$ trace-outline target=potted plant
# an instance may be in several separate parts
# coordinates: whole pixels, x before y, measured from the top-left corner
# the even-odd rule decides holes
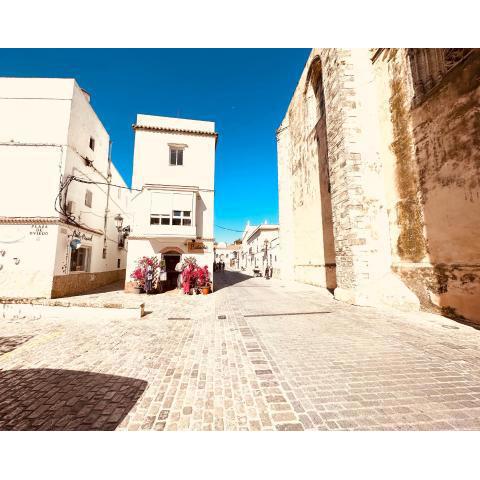
[[[136,267],[130,276],[134,281],[135,282],[135,286],[133,289],[133,293],[137,294],[141,294],[145,281],[145,274],[144,270],[140,267]]]
[[[144,256],[137,260],[137,264],[136,267],[130,276],[134,281],[136,286],[134,288],[133,293],[139,294],[145,291],[146,283],[146,274],[148,267],[152,267],[153,272],[155,272],[155,276],[154,281],[150,280],[150,293],[155,291],[154,285],[158,279],[158,275],[156,273],[159,265],[158,258],[154,256],[150,257]]]
[[[208,266],[204,266],[203,268],[199,267],[198,266],[195,273],[196,278],[196,282],[197,288],[199,288],[202,293],[202,294],[207,295],[210,291],[210,275],[208,270]]]

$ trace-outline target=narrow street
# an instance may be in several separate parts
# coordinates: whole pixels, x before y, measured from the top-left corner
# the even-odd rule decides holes
[[[480,430],[480,331],[445,318],[425,313],[409,314],[348,305],[334,300],[327,291],[305,285],[249,277],[239,272],[226,271],[215,275],[216,292],[207,296],[187,296],[177,293],[145,298],[148,314],[140,320],[106,320],[99,317],[86,320],[50,318],[2,320],[2,336],[0,340],[0,429],[139,430]]]

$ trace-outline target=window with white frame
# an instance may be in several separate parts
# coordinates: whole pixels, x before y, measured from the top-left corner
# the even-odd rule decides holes
[[[172,225],[179,225],[190,226],[191,224],[191,211],[176,210],[172,210]]]
[[[170,165],[173,166],[182,166],[183,164],[183,147],[175,147],[171,146],[170,149]]]
[[[170,225],[171,221],[170,215],[168,214],[152,214],[150,217],[150,225]]]
[[[162,225],[189,226],[193,225],[192,214],[194,207],[194,198],[193,193],[173,192],[152,192],[151,200],[150,219],[150,225]]]

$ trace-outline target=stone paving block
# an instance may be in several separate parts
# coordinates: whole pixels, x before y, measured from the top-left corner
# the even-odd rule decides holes
[[[435,318],[422,313],[388,313],[372,308],[366,309],[336,302],[325,291],[312,287],[271,280],[267,290],[263,278],[249,278],[239,273],[225,272],[216,281],[216,293],[203,297],[176,294],[152,296],[145,300],[148,314],[141,322],[110,318],[60,319],[51,318],[4,320],[2,326],[4,338],[29,339],[6,345],[4,355],[0,337],[0,429],[11,430],[31,429],[208,430],[480,430],[480,331],[464,326],[455,329],[439,329]],[[329,316],[297,315],[254,316],[260,313],[296,312],[302,304],[302,311],[330,311]],[[167,320],[174,317],[190,318],[189,322]]]

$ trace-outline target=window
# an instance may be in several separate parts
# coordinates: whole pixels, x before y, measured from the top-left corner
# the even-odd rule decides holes
[[[105,259],[106,259],[107,255],[107,249],[105,248],[103,248],[102,253],[102,258]]]
[[[150,218],[150,225],[170,225],[170,216],[168,215],[151,215]]]
[[[92,198],[93,196],[91,191],[90,190],[86,190],[85,195],[85,206],[89,207],[90,209],[92,206]]]
[[[471,53],[473,49],[469,48],[410,48],[408,53],[414,90],[414,97],[413,101],[414,105],[418,105],[433,88],[441,82],[448,72],[458,65],[459,63]]]
[[[170,165],[175,166],[179,166],[183,165],[183,149],[178,147],[174,148],[170,147]]]
[[[179,225],[190,226],[191,224],[191,212],[189,211],[173,210],[172,215],[172,225]]]
[[[95,139],[92,137],[90,137],[89,144],[90,149],[93,151],[94,151],[95,147]]]
[[[120,268],[121,264],[121,260],[119,257],[117,260],[117,268]]]
[[[82,247],[72,251],[70,261],[70,272],[85,272],[89,271],[90,248],[86,247]]]

